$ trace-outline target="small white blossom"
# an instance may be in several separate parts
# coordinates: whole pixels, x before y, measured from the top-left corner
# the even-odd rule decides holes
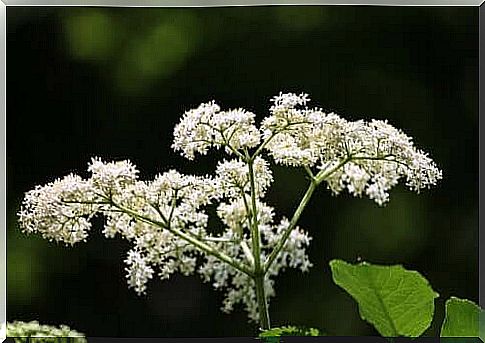
[[[367,188],[366,193],[369,197],[369,198],[374,200],[380,205],[382,205],[389,200],[389,196],[388,191],[393,185],[393,184],[389,182],[387,178],[381,175],[376,175],[373,177],[373,181]]]
[[[229,228],[236,231],[242,228],[249,228],[248,217],[248,213],[252,215],[251,201],[250,197],[246,195],[246,202],[242,197],[234,199],[229,203],[220,203],[217,210],[218,215],[224,224]],[[270,223],[273,219],[274,215],[273,208],[258,200],[256,201],[258,222],[261,226]],[[248,212],[246,206],[248,206]]]
[[[272,114],[283,113],[287,113],[291,109],[295,108],[297,106],[302,105],[306,105],[306,103],[310,101],[309,95],[304,93],[298,95],[294,93],[284,93],[280,92],[278,96],[273,97],[271,100],[274,104],[270,107],[270,111]]]
[[[250,193],[250,181],[248,164],[241,160],[222,161],[218,165],[216,171],[217,178],[216,178],[222,194],[230,198],[234,198],[241,197],[241,193]],[[255,176],[255,180],[256,195],[259,197],[263,197],[273,180],[272,173],[269,167],[269,163],[260,157],[257,157],[254,162],[253,168]]]
[[[169,171],[158,175],[153,181],[149,183],[148,191],[151,202],[159,204],[164,203],[170,204],[174,197],[182,199],[193,204],[194,208],[197,208],[210,202],[216,186],[214,181],[207,177],[200,177],[189,175],[184,175],[174,170]]]
[[[99,158],[92,158],[90,165],[89,163],[88,171],[92,173],[91,181],[94,188],[104,195],[108,195],[107,190],[111,194],[122,193],[127,185],[132,185],[137,179],[138,172],[135,166],[128,160],[105,163]]]
[[[86,200],[91,200],[93,196],[90,185],[79,176],[71,174],[62,179],[57,180],[44,186],[38,186],[33,190],[26,193],[19,215],[19,223],[24,232],[31,233],[40,233],[42,237],[52,241],[63,242],[71,245],[78,242],[86,240],[88,233],[91,228],[91,224],[89,220],[93,217],[98,209],[98,205],[82,203]]]
[[[136,223],[134,219],[126,213],[120,212],[111,211],[107,211],[105,215],[107,217],[103,232],[106,238],[115,238],[116,234],[120,234],[124,237],[128,239],[132,239],[136,237],[135,227]]]
[[[152,278],[153,274],[153,269],[149,265],[144,257],[137,250],[132,250],[128,253],[128,257],[125,261],[127,265],[126,271],[128,272],[127,277],[129,286],[134,288],[137,293],[141,294],[145,293],[146,289],[146,284],[148,280]]]
[[[363,168],[353,163],[347,163],[342,168],[343,172],[341,178],[342,181],[346,186],[350,194],[356,196],[360,196],[366,187],[368,182],[371,177]]]
[[[254,124],[255,114],[242,109],[237,109],[226,111],[220,111],[220,108],[214,101],[209,103],[201,104],[198,108],[186,111],[179,124],[175,126],[173,147],[175,151],[181,151],[182,155],[189,159],[194,159],[196,153],[205,155],[211,147],[217,148],[225,147],[226,152],[230,154],[240,149],[256,147],[260,140],[260,135],[259,131]]]

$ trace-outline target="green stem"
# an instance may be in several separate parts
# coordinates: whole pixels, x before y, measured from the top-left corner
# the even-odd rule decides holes
[[[310,184],[300,203],[295,211],[293,216],[288,226],[285,230],[282,237],[277,244],[266,260],[264,264],[264,269],[265,273],[266,273],[284,246],[292,231],[295,227],[303,211],[307,205],[317,186],[322,182],[329,176],[340,168],[352,159],[349,157],[343,160],[333,168],[321,170],[317,175],[311,178]],[[306,168],[308,174],[312,176],[313,174],[309,168]]]
[[[257,213],[256,192],[254,174],[253,166],[253,162],[251,159],[248,163],[249,173],[251,192],[251,205],[252,219],[251,226],[252,236],[251,234],[253,252],[255,256],[255,268],[258,269],[260,268],[260,237],[258,217]]]
[[[275,132],[274,132],[261,144],[253,154],[251,157],[253,160],[258,156],[259,156],[268,143],[281,131],[277,131]]]
[[[247,275],[253,278],[253,272],[248,268],[245,265],[241,264],[229,256],[192,236],[180,230],[173,228],[168,225],[164,225],[164,223],[151,219],[145,216],[139,214],[129,209],[115,203],[111,202],[112,205],[126,213],[135,218],[146,223],[160,227],[166,229],[173,234],[178,237],[186,241],[195,246],[206,253],[215,257]]]
[[[265,275],[263,271],[253,278],[255,283],[257,300],[258,305],[258,309],[260,320],[260,325],[262,330],[268,330],[271,328],[268,308],[264,285],[264,281]]]
[[[256,198],[256,189],[254,169],[254,160],[248,157],[249,179],[250,177],[251,198],[252,214],[251,231],[252,247],[254,259],[254,275],[253,279],[255,283],[258,309],[260,320],[260,325],[263,330],[267,330],[270,329],[270,323],[268,305],[265,292],[264,283],[265,274],[264,270],[264,266],[261,265],[261,251],[260,240],[261,240],[259,228],[258,216]]]
[[[315,180],[317,184],[319,184],[336,171],[348,162],[354,159],[350,156],[344,159],[334,167],[329,169],[324,169],[319,172],[315,177]]]
[[[310,179],[311,180],[315,180],[315,177],[310,167],[306,165],[305,164],[304,168],[307,174]]]
[[[304,209],[307,205],[317,186],[317,184],[313,179],[309,186],[300,203],[295,211],[293,216],[288,226],[284,232],[282,237],[277,244],[264,263],[264,269],[265,273],[268,271],[274,261],[285,244],[292,231],[295,227]]]

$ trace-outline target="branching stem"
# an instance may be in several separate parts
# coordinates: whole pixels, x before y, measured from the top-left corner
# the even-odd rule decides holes
[[[254,261],[254,277],[253,279],[255,283],[261,329],[265,330],[270,329],[270,323],[268,307],[264,285],[265,274],[264,267],[261,263],[261,242],[256,197],[256,188],[254,168],[254,160],[249,157],[248,163],[251,192],[252,219],[251,226],[251,232],[252,246]]]
[[[206,243],[187,233],[175,228],[170,227],[170,223],[166,223],[152,219],[141,214],[135,212],[128,208],[116,203],[108,197],[100,195],[106,200],[102,202],[96,201],[88,201],[84,202],[78,201],[74,203],[97,204],[108,204],[116,208],[120,211],[127,214],[135,219],[167,230],[176,236],[195,246],[202,251],[217,258],[222,261],[230,265],[241,272],[253,278],[254,274],[253,271],[243,264],[242,264],[226,254],[214,248]],[[64,201],[67,203],[73,203],[73,201]]]

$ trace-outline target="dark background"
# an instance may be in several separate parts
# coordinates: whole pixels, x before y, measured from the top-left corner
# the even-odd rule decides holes
[[[314,237],[309,252],[314,266],[308,275],[289,269],[277,279],[277,297],[271,300],[270,313],[273,324],[302,324],[318,327],[332,335],[377,335],[371,326],[359,318],[357,305],[345,292],[332,283],[328,262],[337,257],[354,263],[358,257],[373,263],[399,264],[422,273],[441,296],[436,302],[437,315],[426,335],[437,335],[444,313],[444,301],[451,295],[478,301],[478,8],[467,7],[392,7],[342,6],[196,8],[192,9],[7,7],[7,206],[8,223],[7,320],[36,320],[51,324],[65,323],[90,336],[254,336],[257,326],[248,322],[242,310],[228,315],[220,311],[222,295],[196,277],[175,276],[167,281],[150,281],[147,295],[139,297],[126,285],[123,259],[129,247],[125,241],[103,239],[98,222],[88,242],[68,248],[19,232],[15,216],[25,191],[74,171],[84,176],[91,155],[111,159],[129,158],[140,168],[142,178],[152,178],[156,173],[174,168],[186,173],[201,174],[214,171],[217,154],[188,162],[170,149],[173,128],[184,111],[214,98],[223,108],[242,107],[257,113],[259,120],[266,115],[270,98],[280,91],[308,92],[316,105],[350,119],[386,119],[415,138],[418,146],[429,152],[443,170],[444,178],[438,187],[418,195],[399,186],[391,192],[391,202],[382,209],[368,199],[356,199],[344,194],[335,198],[322,186],[306,209],[300,223]],[[290,216],[307,185],[301,170],[274,167],[276,181],[267,198],[280,215]]]

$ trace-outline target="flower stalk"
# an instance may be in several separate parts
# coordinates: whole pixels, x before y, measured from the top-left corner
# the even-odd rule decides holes
[[[254,168],[254,159],[248,159],[247,161],[249,172],[249,176],[251,192],[252,219],[251,232],[252,243],[254,254],[254,274],[253,278],[256,289],[256,295],[260,320],[260,325],[262,330],[266,330],[270,329],[270,321],[267,301],[265,287],[264,287],[266,271],[264,267],[261,263],[261,247],[260,249],[261,240],[259,228],[258,214],[259,212],[257,208],[256,197],[256,188]]]
[[[293,215],[288,226],[284,232],[281,238],[276,246],[270,254],[264,264],[264,271],[267,272],[275,260],[286,243],[287,239],[295,228],[299,219],[305,208],[309,202],[313,194],[317,187],[317,181],[312,180],[309,185],[305,193]]]

